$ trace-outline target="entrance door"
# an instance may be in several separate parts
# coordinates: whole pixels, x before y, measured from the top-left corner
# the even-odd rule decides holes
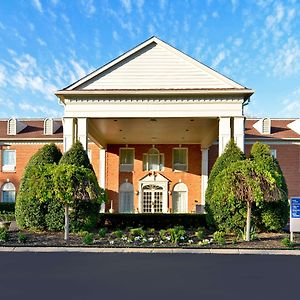
[[[143,187],[142,201],[143,213],[162,213],[163,211],[163,188],[160,186],[150,184],[152,185],[147,185]]]

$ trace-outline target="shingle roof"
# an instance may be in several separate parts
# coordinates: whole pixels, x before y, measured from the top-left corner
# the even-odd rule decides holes
[[[290,129],[287,125],[293,122],[296,119],[271,119],[271,133],[269,134],[262,134],[256,130],[253,126],[259,119],[248,119],[246,120],[245,129],[245,138],[248,139],[300,139],[300,134]]]
[[[40,119],[25,119],[19,120],[23,123],[27,125],[27,127],[25,128],[20,132],[15,135],[8,135],[7,132],[7,123],[8,119],[6,120],[0,120],[0,139],[21,140],[23,139],[27,140],[34,139],[32,140],[40,139],[44,140],[55,139],[62,139],[63,137],[63,129],[62,125],[61,125],[55,133],[51,135],[45,135],[44,132],[44,120]],[[55,122],[62,124],[62,123],[61,120],[55,120]]]
[[[24,119],[20,120],[28,126],[19,133],[15,135],[8,135],[7,132],[7,120],[0,120],[0,139],[5,140],[23,140],[37,140],[42,139],[40,140],[63,139],[63,128],[61,120],[54,120],[61,125],[55,133],[51,135],[44,135],[44,119]],[[245,125],[245,139],[265,139],[269,140],[288,139],[300,139],[300,135],[286,126],[296,119],[271,119],[271,134],[262,134],[257,131],[253,126],[259,119],[247,119]]]

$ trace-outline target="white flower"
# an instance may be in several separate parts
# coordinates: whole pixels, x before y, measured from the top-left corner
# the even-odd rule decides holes
[[[135,241],[139,241],[140,240],[140,236],[136,236],[134,239]]]
[[[160,244],[163,244],[163,242],[164,241],[160,240]]]
[[[109,242],[112,246],[114,243],[113,239],[112,241],[109,241]]]
[[[170,236],[166,236],[166,240],[170,241],[171,239],[171,237]]]
[[[152,237],[151,237],[147,240],[150,242],[151,242],[155,239]]]
[[[180,239],[183,240],[186,238],[182,236],[181,235]]]
[[[147,239],[145,238],[142,239],[143,242],[147,242]]]
[[[195,242],[191,239],[189,240],[188,241],[189,245],[190,244]]]

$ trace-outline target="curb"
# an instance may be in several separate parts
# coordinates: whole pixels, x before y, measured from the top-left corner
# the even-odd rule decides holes
[[[165,249],[153,248],[97,248],[75,247],[0,247],[0,252],[7,252],[22,253],[26,252],[37,253],[61,253],[65,252],[76,253],[133,253],[156,254],[222,254],[237,255],[235,254],[258,255],[287,255],[300,256],[300,250],[266,250],[244,249],[185,249],[169,248]]]

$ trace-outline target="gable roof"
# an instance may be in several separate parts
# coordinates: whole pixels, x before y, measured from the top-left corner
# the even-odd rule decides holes
[[[55,94],[59,96],[71,92],[79,92],[85,92],[118,91],[160,91],[176,91],[180,90],[207,91],[215,90],[224,91],[238,91],[250,95],[254,92],[210,68],[164,42],[156,37],[151,38],[120,56],[107,64],[91,73],[60,91]]]

